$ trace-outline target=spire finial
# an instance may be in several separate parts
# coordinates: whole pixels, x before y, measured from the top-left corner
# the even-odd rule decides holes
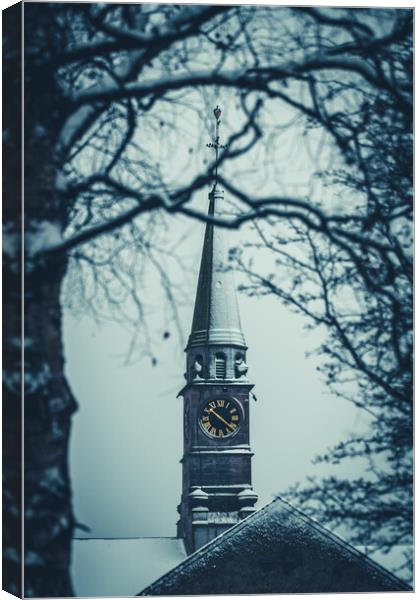
[[[221,119],[220,119],[222,112],[221,108],[218,105],[214,108],[213,113],[216,121],[215,134],[214,142],[208,143],[206,146],[215,150],[215,155],[216,159],[215,164],[215,172],[214,189],[216,188],[218,180],[218,167],[219,153],[219,149],[224,149],[228,146],[220,144],[219,127],[221,123]]]

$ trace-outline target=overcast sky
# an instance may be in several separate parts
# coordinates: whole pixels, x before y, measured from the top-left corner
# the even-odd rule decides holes
[[[182,341],[164,306],[163,291],[155,278],[147,277],[139,282],[143,300],[155,310],[148,316],[157,364],[153,367],[149,359],[124,364],[133,331],[109,320],[96,323],[88,314],[79,316],[64,308],[64,334],[67,377],[80,407],[74,418],[70,460],[76,518],[92,530],[86,535],[95,537],[174,536],[181,490],[181,468],[183,424],[182,399],[176,396],[184,384],[185,359],[184,346],[190,331],[204,229],[203,224],[178,217],[171,217],[167,243],[183,239],[179,249],[184,259],[184,272],[171,275],[183,289],[184,303],[179,307]],[[293,484],[323,468],[310,465],[314,455],[342,439],[351,431],[364,426],[363,415],[350,404],[329,395],[316,369],[318,359],[305,356],[320,342],[320,334],[304,331],[304,320],[287,310],[274,298],[251,298],[241,295],[239,301],[243,330],[249,348],[247,360],[257,402],[251,402],[251,445],[255,455],[253,459],[253,486],[259,497],[260,506]],[[245,157],[225,167],[225,174],[244,190],[247,185],[251,193],[290,194],[297,196],[327,194],[314,175],[321,167],[326,168],[333,164],[334,154],[326,142],[324,133],[314,130],[303,136],[302,120],[280,103],[268,100],[265,105],[264,140]],[[172,119],[170,130],[160,135],[154,130],[147,131],[147,119],[140,134],[150,141],[147,148],[170,177],[189,180],[210,157],[206,148],[213,107],[217,102],[223,107],[221,137],[222,144],[233,130],[240,128],[242,116],[233,92],[223,91],[222,95],[208,94],[208,118],[196,110],[204,102],[193,91],[189,101],[163,108],[162,121]],[[242,244],[249,235],[249,227],[228,234],[231,244]],[[195,201],[205,210],[207,203],[206,192],[201,192]],[[167,329],[171,335],[163,340],[162,332]]]
[[[133,331],[114,322],[96,322],[87,314],[80,317],[64,308],[64,334],[67,377],[80,407],[74,418],[70,460],[76,518],[92,530],[87,536],[121,537],[144,536],[174,536],[177,516],[176,508],[180,500],[183,417],[182,399],[176,397],[184,383],[185,359],[184,346],[190,331],[204,229],[203,224],[179,217],[171,217],[168,242],[183,241],[177,250],[184,258],[184,273],[172,273],[172,279],[182,286],[183,305],[179,307],[182,340],[169,320],[161,286],[156,279],[148,276],[140,283],[143,302],[156,308],[148,317],[157,363],[154,367],[148,358],[126,365],[125,360]],[[291,485],[315,471],[310,462],[316,453],[340,440],[353,429],[363,427],[363,415],[350,404],[329,395],[316,370],[317,359],[305,355],[320,342],[320,334],[304,331],[304,320],[287,310],[274,298],[251,298],[241,295],[239,301],[243,329],[248,346],[249,375],[258,401],[251,403],[251,445],[255,455],[253,459],[253,484],[261,505]],[[303,137],[302,127],[288,108],[268,101],[266,133],[271,121],[277,125],[266,142],[261,143],[244,159],[226,167],[228,175],[241,187],[249,185],[254,192],[304,194],[326,193],[317,189],[313,175],[321,166],[330,166],[332,156],[323,134],[315,131]],[[221,136],[223,142],[240,124],[241,115],[232,92],[223,92],[222,96],[208,98],[210,121],[206,121],[194,108],[175,106],[169,118],[177,119],[168,133],[159,137],[143,130],[150,140],[150,149],[169,173],[193,176],[209,156],[205,146],[212,117],[210,108],[217,103],[223,107]],[[249,235],[249,228],[227,233],[230,244],[242,244]],[[201,192],[196,202],[206,211],[206,193]],[[162,332],[167,329],[171,335],[163,340]]]
[[[89,537],[174,536],[181,490],[182,422],[182,399],[176,397],[184,382],[185,360],[184,347],[176,335],[175,327],[169,327],[171,336],[167,341],[155,334],[156,367],[147,359],[126,366],[124,361],[130,342],[130,331],[115,323],[95,323],[89,316],[77,317],[65,310],[64,327],[67,377],[80,406],[74,418],[70,460],[76,518],[91,529]],[[349,431],[363,426],[363,416],[350,404],[329,395],[316,370],[317,358],[306,358],[306,353],[317,345],[321,335],[304,331],[304,320],[288,311],[274,298],[255,299],[239,295],[239,302],[243,329],[248,346],[249,378],[255,385],[256,402],[251,401],[251,445],[255,455],[253,459],[253,486],[259,497],[260,506],[296,482],[322,469],[311,465],[314,455],[343,438]],[[204,225],[179,219],[175,221],[172,236],[180,235],[184,230],[189,232],[186,242],[191,268],[188,300],[179,312],[185,340],[190,331]],[[150,319],[152,330],[158,332],[164,319],[162,291],[150,284],[145,293],[157,307]],[[243,232],[227,233],[232,243],[240,242]]]

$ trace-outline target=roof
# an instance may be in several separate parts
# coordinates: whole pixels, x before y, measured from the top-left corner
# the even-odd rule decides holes
[[[142,591],[139,595],[180,595],[294,593],[404,591],[411,590],[409,586],[327,529],[281,498],[275,500],[219,536],[198,550]]]
[[[231,345],[246,347],[244,337],[242,333],[233,272],[227,269],[228,259],[225,232],[222,227],[216,227],[209,221],[206,226],[196,297],[192,329],[187,347],[210,344]],[[209,193],[209,216],[215,216],[220,215],[220,204],[223,200],[223,191],[215,188]]]
[[[93,596],[97,597],[114,596],[135,596],[139,590],[151,583],[184,559],[186,555],[182,539],[169,538],[89,539],[73,539],[72,577],[76,596]]]

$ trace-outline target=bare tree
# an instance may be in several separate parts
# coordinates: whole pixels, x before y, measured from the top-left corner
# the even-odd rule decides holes
[[[375,158],[364,139],[379,134],[384,121],[400,124],[405,137],[411,132],[411,11],[333,9],[329,10],[187,5],[24,4],[25,27],[25,129],[24,133],[25,265],[25,596],[72,596],[69,568],[74,520],[67,459],[71,417],[77,405],[63,374],[60,292],[70,262],[91,270],[92,288],[113,303],[124,288],[139,309],[134,319],[141,320],[141,300],[133,281],[129,247],[138,248],[140,261],[152,261],[157,238],[151,235],[176,213],[204,220],[210,219],[193,203],[197,193],[211,182],[214,164],[194,164],[174,174],[160,153],[174,137],[178,145],[186,111],[202,115],[206,107],[206,89],[229,90],[238,97],[238,116],[219,160],[224,187],[238,203],[231,217],[212,219],[222,227],[235,227],[253,219],[272,218],[293,224],[292,232],[301,226],[310,241],[319,235],[356,266],[354,276],[373,285],[373,297],[390,303],[395,294],[395,261],[409,261],[409,251],[401,243],[397,246],[390,225],[409,215],[408,198],[390,197],[386,212],[371,171]],[[267,135],[276,131],[264,121],[266,106],[274,103],[287,107],[312,127],[321,127],[338,150],[345,171],[339,176],[356,178],[362,201],[350,216],[307,197],[260,196],[243,191],[226,173],[242,164]],[[20,291],[20,218],[16,203],[17,193],[10,184],[6,192],[4,231],[7,253],[3,262],[9,284],[5,301],[8,323],[6,350],[9,357],[5,375],[8,459],[5,475],[5,510],[10,525],[5,542],[5,586],[10,592],[19,593],[19,548],[16,544],[20,513],[20,445],[11,441],[18,438],[20,391],[20,308],[16,298]],[[19,86],[18,34],[6,37],[5,70],[17,95]],[[15,156],[20,143],[20,121],[12,113],[6,124],[6,151]],[[8,165],[9,182],[13,180],[14,164]],[[378,116],[376,124],[363,122],[374,114]],[[190,154],[187,142],[176,151]],[[397,396],[406,398],[406,392],[395,386]],[[375,268],[384,279],[378,285]],[[356,104],[354,119],[348,106]],[[393,133],[388,143],[394,148]],[[403,362],[406,348],[400,348]]]
[[[249,279],[242,289],[250,295],[274,294],[286,305],[306,317],[309,326],[323,331],[326,339],[319,348],[320,370],[334,395],[350,401],[369,415],[369,432],[355,434],[316,458],[316,462],[335,464],[356,458],[365,460],[365,474],[354,479],[332,476],[290,490],[289,495],[317,518],[333,527],[347,525],[346,533],[353,543],[386,553],[396,546],[406,546],[408,550],[397,572],[411,579],[413,517],[412,492],[413,361],[412,182],[412,124],[404,103],[390,90],[362,86],[334,77],[326,81],[312,80],[311,92],[320,117],[317,122],[328,128],[341,147],[346,162],[316,174],[324,185],[320,201],[313,198],[313,211],[321,210],[317,223],[296,216],[254,225],[259,240],[235,252],[235,264]],[[407,83],[411,80],[411,43],[409,35],[381,50],[376,57],[375,67],[377,74],[397,72]],[[310,14],[317,23],[333,23],[324,13],[310,9]],[[261,261],[252,262],[257,250],[266,254],[269,268],[261,269]],[[331,112],[331,99],[340,97],[337,111]],[[311,120],[306,127],[317,126]],[[347,96],[347,111],[343,100]]]

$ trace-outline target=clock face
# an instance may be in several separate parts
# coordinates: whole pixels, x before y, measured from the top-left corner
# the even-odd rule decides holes
[[[200,425],[204,432],[211,437],[216,438],[224,438],[232,435],[237,432],[240,426],[242,416],[241,409],[238,403],[232,399],[216,399],[208,402],[203,408],[200,415],[199,420]]]

